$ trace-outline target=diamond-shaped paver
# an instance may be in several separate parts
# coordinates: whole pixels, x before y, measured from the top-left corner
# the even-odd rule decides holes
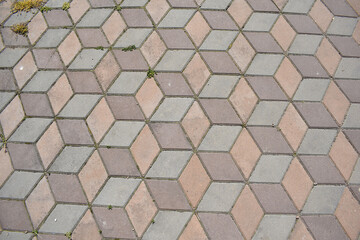
[[[236,84],[240,77],[236,76],[230,76],[212,75],[207,83],[201,92],[199,96],[205,98],[209,97],[214,98],[228,98],[230,93]]]
[[[251,182],[267,182],[280,183],[291,161],[292,157],[288,156],[265,155],[262,155],[262,156],[259,160],[249,180]]]
[[[47,48],[54,47],[58,47],[62,41],[66,36],[69,32],[69,30],[65,29],[48,29],[42,36],[38,42],[37,41],[36,47],[41,48]]]
[[[252,75],[274,75],[281,62],[283,58],[283,56],[282,55],[262,54],[257,54],[253,60],[253,61],[246,72],[247,74]]]
[[[302,2],[301,2],[294,0],[289,0],[287,4],[285,6],[283,10],[283,12],[296,13],[304,13],[304,14],[308,13],[312,6],[315,0],[306,0]]]
[[[104,146],[129,146],[143,127],[144,123],[140,122],[126,121],[117,121],[111,128],[99,145]]]
[[[200,48],[200,50],[227,50],[227,49],[233,40],[237,35],[237,31],[227,31],[215,30],[210,32],[210,33],[204,41]]]
[[[329,152],[331,145],[334,140],[336,136],[336,130],[328,129],[329,130],[321,129],[309,129],[305,135],[305,136],[299,148],[298,152],[301,154],[326,154]]]
[[[144,72],[122,72],[109,89],[107,94],[132,94],[136,92],[139,88],[146,78],[146,73]]]
[[[64,234],[68,232],[71,232],[77,222],[81,217],[84,212],[86,211],[87,207],[85,206],[78,205],[74,205],[58,204],[53,210],[39,230],[41,232],[60,233]]]
[[[185,27],[185,26],[191,17],[195,12],[195,10],[189,9],[171,9],[159,24],[158,27],[161,28],[165,28],[169,27],[174,28],[181,28]]]
[[[47,92],[60,76],[62,72],[60,71],[38,71],[32,78],[25,86],[22,91],[29,92]]]
[[[15,171],[5,183],[3,187],[0,190],[0,197],[3,198],[24,199],[30,192],[34,186],[41,177],[42,173],[25,172]]]
[[[69,117],[82,118],[86,117],[95,105],[100,98],[100,96],[98,95],[77,94],[73,96],[73,97],[65,106],[58,116],[61,117]]]
[[[260,13],[254,12],[256,13],[253,13],[245,25],[243,29],[245,31],[269,31],[276,20],[278,16],[278,14],[270,13]]]
[[[239,126],[225,126],[213,125],[208,132],[199,147],[199,150],[214,151],[229,151],[241,129],[241,127]]]
[[[110,178],[107,182],[104,187],[94,201],[93,204],[98,205],[106,205],[119,206],[124,207],[132,194],[140,183],[141,179],[134,179],[114,178]]]
[[[320,101],[322,100],[329,85],[330,81],[326,79],[303,79],[300,84],[293,98],[293,100],[302,101]]]
[[[66,146],[56,159],[49,169],[50,171],[61,172],[68,172],[77,173],[90,156],[94,149],[90,147],[78,147]]]
[[[193,58],[194,51],[190,50],[168,50],[162,58],[155,68],[156,71],[176,71],[174,72],[182,71],[192,56]]]
[[[212,183],[207,190],[198,206],[197,211],[206,211],[225,212],[229,211],[245,184],[239,183]]]
[[[106,51],[102,50],[90,49],[83,49],[70,65],[69,68],[70,69],[93,69],[103,56],[105,55]]]
[[[201,4],[201,8],[206,9],[216,9],[225,10],[229,5],[231,1],[232,0],[219,0],[221,1],[213,0],[206,0]]]
[[[255,240],[266,239],[266,238],[270,239],[274,238],[283,240],[288,239],[288,238],[295,223],[296,219],[294,215],[265,215],[260,224],[253,238]]]
[[[302,212],[308,214],[333,214],[343,193],[344,189],[344,187],[340,186],[334,186],[318,185],[313,188],[303,208]]]
[[[327,239],[349,239],[338,221],[335,216],[327,215],[310,215],[308,216],[303,216],[304,221],[310,231],[316,239],[324,240]]]
[[[111,13],[112,11],[111,9],[107,9],[103,8],[105,9],[91,9],[85,14],[77,25],[77,27],[99,27]]]
[[[277,101],[261,101],[257,106],[255,109],[248,122],[249,125],[264,125],[268,126],[277,125],[279,122],[281,117],[287,106],[287,102]]]
[[[190,212],[163,211],[159,211],[154,220],[154,224],[152,224],[144,234],[143,239],[148,240],[156,238],[160,240],[172,239],[176,239],[180,234],[183,228],[191,216]]]
[[[314,35],[298,34],[295,38],[289,50],[289,53],[296,54],[307,54],[311,55],[315,54],[316,51],[322,39],[322,35]]]
[[[162,151],[157,158],[146,175],[146,177],[155,178],[178,178],[181,172],[184,168],[191,156],[191,152],[187,151]]]
[[[176,121],[174,122],[180,121],[191,105],[193,101],[191,98],[165,98],[163,102],[160,105],[157,110],[154,114],[151,119],[151,121],[168,121],[166,122]]]
[[[9,140],[11,141],[22,142],[34,142],[38,140],[41,135],[45,130],[51,123],[53,119],[39,118],[27,118],[21,124],[10,138]]]
[[[115,43],[114,47],[120,47],[122,48],[127,47],[131,45],[135,45],[136,47],[140,47],[145,40],[150,34],[152,31],[152,29],[146,28],[128,28],[121,36],[117,42]]]

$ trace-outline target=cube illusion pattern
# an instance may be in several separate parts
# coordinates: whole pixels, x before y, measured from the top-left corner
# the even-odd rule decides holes
[[[68,11],[60,9],[65,0],[49,0],[45,5],[54,9],[48,12],[33,11],[10,15],[10,1],[0,2],[0,121],[2,137],[0,156],[0,239],[67,239],[64,234],[72,232],[72,239],[288,239],[359,239],[360,225],[360,4],[355,0],[260,0],[72,0]],[[12,24],[29,21],[28,37],[16,35],[10,30]],[[152,78],[146,77],[149,67],[158,73]],[[121,49],[135,44],[137,50],[126,52]],[[117,4],[123,8],[119,11],[114,9]]]

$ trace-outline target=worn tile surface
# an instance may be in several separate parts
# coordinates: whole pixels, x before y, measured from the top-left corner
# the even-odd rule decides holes
[[[12,0],[0,1],[0,239],[33,240],[67,240],[66,233],[73,239],[213,240],[262,239],[325,240],[360,239],[360,0],[43,0],[49,11],[32,10],[28,12],[11,13]],[[11,29],[12,24],[26,22],[29,29],[27,36],[16,35]],[[65,2],[71,3],[68,10],[61,9]]]

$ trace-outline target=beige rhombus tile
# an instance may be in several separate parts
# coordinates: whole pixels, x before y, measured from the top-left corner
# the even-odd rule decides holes
[[[163,95],[160,89],[157,85],[153,78],[149,79],[146,79],[145,82],[139,90],[136,95],[136,98],[146,117],[149,118],[161,100],[163,96]]]
[[[43,177],[43,178],[38,184],[32,192],[26,201],[26,204],[30,217],[35,228],[37,228],[42,221],[49,213],[55,202],[51,193],[51,191],[48,183],[45,177]]]
[[[209,26],[202,15],[201,16],[200,12],[196,12],[185,28],[185,29],[189,34],[191,38],[197,47],[199,47],[207,34],[210,32],[210,28]]]
[[[307,229],[305,225],[301,219],[298,219],[296,222],[294,227],[290,235],[289,239],[292,240],[314,240],[310,233]]]
[[[39,140],[36,145],[43,164],[45,168],[46,170],[50,164],[54,159],[64,145],[58,128],[55,122],[53,122]]]
[[[84,239],[101,240],[102,238],[94,218],[90,210],[88,210],[82,218],[76,227],[71,235],[72,239],[77,240],[77,239],[81,240]]]
[[[291,147],[296,151],[298,148],[308,128],[306,124],[292,104],[289,104],[289,105],[281,119],[279,125],[280,130],[288,141]]]
[[[228,9],[229,14],[231,15],[239,26],[241,28],[243,27],[245,23],[252,13],[253,11],[249,5],[245,0],[234,0]]]
[[[73,0],[75,1],[71,1],[69,10],[68,11],[71,17],[75,24],[79,19],[80,19],[89,8],[90,6],[88,2],[89,1],[83,0]]]
[[[166,50],[166,46],[165,45],[156,31],[153,31],[141,48],[141,51],[143,54],[148,63],[149,63],[150,67],[154,67]]]
[[[110,127],[115,120],[113,115],[105,99],[106,98],[102,98],[98,104],[95,107],[87,119],[88,126],[92,133],[96,142],[99,142]]]
[[[0,114],[0,122],[2,126],[3,132],[5,136],[5,137],[9,137],[10,133],[14,131],[17,126],[25,116],[21,103],[20,99],[17,95],[7,106]]]
[[[251,239],[255,232],[264,214],[264,213],[261,207],[258,203],[256,197],[250,189],[248,185],[246,185],[240,195],[231,211],[231,213],[243,234],[246,239]]]
[[[184,230],[181,235],[180,234],[179,240],[206,240],[208,239],[196,215],[193,215],[192,217],[186,226]]]
[[[72,31],[65,39],[60,45],[58,48],[59,53],[65,65],[68,65],[74,58],[81,48],[81,44],[74,31]]]
[[[335,119],[340,126],[343,122],[350,105],[350,103],[346,97],[333,81],[331,81],[323,99],[323,102],[331,114]]]
[[[329,73],[331,76],[334,75],[339,63],[341,59],[341,56],[326,38],[324,38],[321,43],[316,53],[316,55],[320,62]]]
[[[155,23],[157,24],[162,18],[168,10],[170,7],[166,0],[152,0],[147,4],[146,9]]]
[[[329,155],[334,162],[336,166],[347,181],[350,177],[358,156],[357,152],[356,152],[347,139],[343,132],[339,132],[339,133],[334,142],[329,153]]]
[[[346,188],[340,200],[337,208],[335,212],[335,216],[336,216],[346,232],[349,235],[350,239],[355,239],[359,236],[360,230],[360,205],[358,201],[354,198],[352,194],[349,190],[350,189]]]
[[[286,190],[287,191],[294,202],[298,210],[301,210],[313,186],[313,182],[312,181],[303,167],[297,158],[295,158],[292,162],[287,171],[284,177],[282,182]]]
[[[19,88],[22,88],[25,84],[30,78],[37,70],[37,66],[36,65],[33,57],[30,51],[19,61],[19,62],[13,69],[14,74]]]
[[[126,28],[126,25],[123,19],[119,13],[118,11],[114,11],[112,15],[109,18],[104,24],[102,28],[106,36],[110,43],[112,45],[119,36]]]
[[[273,36],[277,41],[284,51],[287,51],[292,42],[296,35],[296,33],[285,19],[283,16],[280,16],[274,25],[271,31],[271,33]]]
[[[12,165],[11,164],[11,160],[8,151],[5,152],[5,148],[4,147],[0,149],[0,165],[2,166],[0,169],[0,186],[4,183],[8,176],[12,173],[13,169]]]
[[[89,159],[79,174],[79,178],[89,202],[91,202],[94,198],[101,187],[107,178],[108,175],[97,151],[95,151]]]
[[[313,6],[309,14],[315,22],[321,29],[322,31],[326,32],[326,31],[332,20],[333,16],[332,14],[324,4],[319,0],[317,0]]]
[[[195,146],[197,147],[200,143],[203,136],[211,124],[202,110],[198,102],[194,102],[188,112],[185,116],[182,122],[182,126],[184,127],[185,131],[194,145]]]
[[[49,99],[55,114],[58,114],[59,112],[70,98],[72,96],[73,92],[69,83],[67,76],[64,73],[57,81],[49,91],[48,94]]]
[[[239,66],[240,70],[244,72],[248,65],[249,65],[255,54],[255,50],[253,49],[249,43],[245,38],[241,32],[233,43],[229,51],[229,53],[232,57],[237,65]]]
[[[251,136],[245,127],[241,132],[230,152],[234,159],[237,164],[240,168],[244,174],[245,178],[249,178],[251,173],[253,170],[261,154],[260,150],[259,149]]]
[[[94,71],[100,83],[103,90],[106,91],[108,87],[109,87],[111,83],[120,71],[120,68],[111,52],[112,51],[109,51],[104,58],[103,58]]]
[[[29,39],[31,44],[34,44],[39,38],[42,34],[47,28],[47,25],[43,16],[41,12],[38,12],[34,18],[32,19],[28,25],[28,32],[29,30],[28,37]]]
[[[183,72],[189,83],[191,87],[194,91],[196,94],[200,92],[201,89],[210,75],[210,71],[207,68],[204,62],[198,53],[196,53]]]
[[[296,90],[302,79],[302,77],[288,58],[284,58],[283,62],[280,65],[275,75],[276,79],[287,95],[291,98],[294,94]]]
[[[244,78],[242,78],[238,83],[229,99],[237,113],[238,113],[243,122],[246,122],[249,118],[258,100],[258,99],[254,92],[250,87]]]
[[[197,155],[193,155],[188,164],[180,176],[179,181],[189,201],[194,209],[198,204],[208,186],[211,181],[204,168]]]
[[[125,208],[133,225],[136,232],[138,236],[142,236],[147,227],[150,223],[154,216],[157,211],[157,208],[144,182],[142,182],[134,194]]]
[[[157,142],[150,129],[148,125],[145,125],[145,126],[139,134],[130,149],[139,168],[142,174],[145,175],[145,174],[151,165],[154,159],[158,154],[160,151],[160,149]]]

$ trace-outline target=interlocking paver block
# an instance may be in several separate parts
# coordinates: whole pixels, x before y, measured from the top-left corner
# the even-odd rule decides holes
[[[340,62],[339,66],[335,74],[336,79],[337,78],[341,78],[358,79],[360,74],[360,58],[342,58]]]
[[[249,181],[252,182],[263,182],[276,183],[280,183],[289,166],[292,159],[292,157],[291,156],[263,155],[262,156],[259,160],[253,172],[250,177]]]
[[[253,238],[254,240],[267,239],[265,238],[271,239],[275,238],[281,240],[289,239],[288,238],[295,223],[296,219],[294,215],[265,215],[260,224]]]
[[[98,205],[110,205],[115,206],[124,207],[133,193],[140,183],[141,181],[140,179],[120,178],[114,178],[114,177],[109,179],[106,183],[104,187],[94,201],[93,204]]]
[[[190,107],[193,102],[193,99],[189,98],[165,98],[163,102],[160,105],[157,110],[154,114],[151,119],[151,121],[159,121],[176,122],[181,120]]]
[[[327,30],[327,34],[340,35],[350,36],[352,35],[354,30],[357,23],[357,22],[356,18],[338,17],[334,17],[334,18],[329,27]]]
[[[155,218],[154,217],[154,222],[148,229],[145,233],[143,237],[144,240],[150,240],[155,238],[160,240],[175,239],[179,236],[182,230],[191,216],[191,212],[164,211],[159,211]]]
[[[279,54],[257,54],[253,60],[253,61],[246,72],[246,74],[251,75],[270,75],[270,76],[274,75],[281,62],[283,58],[283,56]]]
[[[223,240],[240,239],[240,240],[244,239],[241,233],[236,226],[230,215],[218,213],[200,213],[199,215],[200,219],[203,224],[205,229],[210,237],[210,239],[218,240],[225,239]]]
[[[90,9],[80,21],[77,25],[77,27],[98,27],[102,25],[102,24],[109,15],[111,14],[112,10],[113,9],[108,9],[104,8],[102,9]]]
[[[21,124],[10,138],[9,140],[13,142],[36,142],[45,130],[51,123],[53,119],[39,118],[27,118]]]
[[[0,235],[0,240],[30,240],[32,236],[32,233],[14,232],[7,231],[3,231]]]
[[[231,18],[226,11],[202,11],[202,13],[205,18],[209,24],[212,29],[217,30],[238,30],[238,28],[234,22]]]
[[[181,172],[182,171],[192,155],[190,151],[162,151],[159,155],[146,175],[146,177],[153,178],[174,178],[174,179],[178,178]]]
[[[332,214],[334,213],[342,195],[344,190],[344,186],[336,186],[318,185],[313,188],[305,204],[302,212],[308,214]]]
[[[213,125],[208,132],[199,147],[199,150],[210,151],[229,151],[237,137],[242,128],[239,126],[225,126]]]
[[[293,0],[289,0],[287,4],[285,6],[283,10],[283,12],[290,13],[304,13],[304,14],[308,13],[312,6],[315,1],[316,0],[309,0],[301,1]]]
[[[48,29],[40,39],[35,46],[39,48],[49,48],[58,47],[62,41],[69,32],[69,30],[65,29]]]
[[[0,190],[0,197],[2,198],[23,199],[29,194],[31,190],[36,184],[41,177],[43,173],[25,172],[15,171],[5,183],[3,187]]]
[[[191,149],[191,146],[186,137],[180,125],[176,123],[151,123],[150,126],[160,146],[164,149]]]
[[[38,71],[32,78],[25,86],[23,89],[24,92],[47,92],[60,76],[62,72],[60,71]]]
[[[274,23],[278,17],[278,14],[268,13],[258,13],[256,12],[252,14],[250,18],[247,22],[243,29],[245,31],[270,31],[271,28]]]
[[[81,94],[77,94],[73,96],[73,97],[65,106],[58,116],[61,117],[67,117],[82,118],[86,117],[98,101],[100,99],[100,95],[91,95]]]
[[[329,151],[332,143],[336,137],[337,131],[333,129],[309,129],[306,134],[299,148],[298,153],[303,154],[314,154],[319,155],[324,154],[328,154]]]
[[[238,82],[239,78],[238,76],[228,76],[216,75],[212,75],[200,94],[199,97],[208,98],[228,98],[232,90],[236,84]]]
[[[194,51],[190,50],[168,50],[160,61],[155,68],[156,71],[170,71],[181,72],[189,61],[193,57]]]
[[[93,69],[104,55],[105,55],[106,51],[102,50],[90,49],[83,49],[70,65],[69,68],[70,69]]]
[[[26,208],[23,202],[19,201],[1,200],[0,201],[0,209],[2,214],[0,216],[0,222],[2,226],[2,228],[10,230],[25,231],[31,231],[32,227],[30,220],[26,211]],[[0,238],[4,238],[4,236],[0,234]],[[5,234],[5,239],[6,240],[8,239],[6,235],[8,234]]]
[[[56,200],[57,201],[61,202],[76,203],[81,203],[83,204],[87,203],[86,197],[81,187],[80,183],[78,179],[75,175],[59,174],[52,173],[48,178],[50,186]]]
[[[125,21],[129,28],[130,27],[152,27],[152,23],[151,21],[144,10],[140,8],[130,8],[128,9],[123,9],[121,12],[122,16],[123,16]]]
[[[247,77],[247,79],[250,84],[254,90],[261,100],[286,100],[288,99],[277,83],[274,79],[273,77],[268,77],[264,76],[264,77],[259,76],[255,76],[253,77]]]
[[[116,43],[115,43],[114,47],[120,47],[122,48],[127,47],[131,45],[135,45],[136,47],[140,47],[145,40],[150,34],[152,31],[152,29],[146,28],[128,28],[122,35]]]
[[[77,173],[90,156],[94,149],[90,147],[80,147],[66,146],[55,160],[53,164],[51,166],[49,170],[51,171],[58,172]]]
[[[206,0],[201,4],[201,8],[204,9],[216,9],[225,10],[230,5],[231,1],[232,0]]]
[[[61,134],[63,138],[65,144],[73,144],[88,145],[92,145],[93,143],[88,129],[84,121],[83,120],[67,119],[59,119],[57,121],[59,128]]]
[[[117,121],[112,127],[101,142],[100,145],[103,146],[129,146],[138,134],[142,128],[143,128],[144,124],[143,122],[123,121]]]
[[[18,61],[25,53],[27,51],[26,48],[5,48],[0,54],[0,67],[13,67]]]
[[[39,230],[41,232],[56,233],[60,233],[64,234],[68,232],[71,232],[75,225],[81,217],[86,210],[88,206],[78,205],[74,205],[58,204],[53,210]]]
[[[337,220],[335,216],[327,215],[311,215],[309,216],[303,216],[304,221],[307,226],[312,233],[315,238],[315,239],[324,240],[328,240],[343,239],[348,240],[349,238],[348,237],[341,226]]]
[[[132,94],[136,92],[139,88],[146,78],[146,73],[144,72],[122,72],[109,89],[107,94]]]
[[[295,38],[289,50],[289,53],[296,54],[305,54],[314,55],[323,37],[322,35],[314,35],[298,34]]]
[[[223,51],[227,50],[229,46],[233,41],[237,35],[237,31],[227,31],[215,30],[210,32],[210,33],[204,41],[200,48],[200,50],[223,50]]]
[[[303,79],[300,84],[293,98],[293,100],[302,101],[320,101],[322,100],[329,85],[330,81],[327,79]]]
[[[41,165],[41,161],[36,150],[36,145],[24,144],[8,143],[10,144],[7,144],[8,149],[14,169],[19,170],[26,170],[41,171],[44,169]]]
[[[185,26],[195,12],[195,10],[189,9],[171,9],[159,24],[158,27],[161,28],[181,28],[185,27]]]
[[[277,125],[287,106],[287,102],[279,101],[260,101],[253,113],[248,122],[249,125],[257,125],[268,126]]]
[[[209,187],[198,206],[197,210],[200,211],[225,212],[228,212],[231,208],[244,186],[244,183],[221,183],[213,182]]]

